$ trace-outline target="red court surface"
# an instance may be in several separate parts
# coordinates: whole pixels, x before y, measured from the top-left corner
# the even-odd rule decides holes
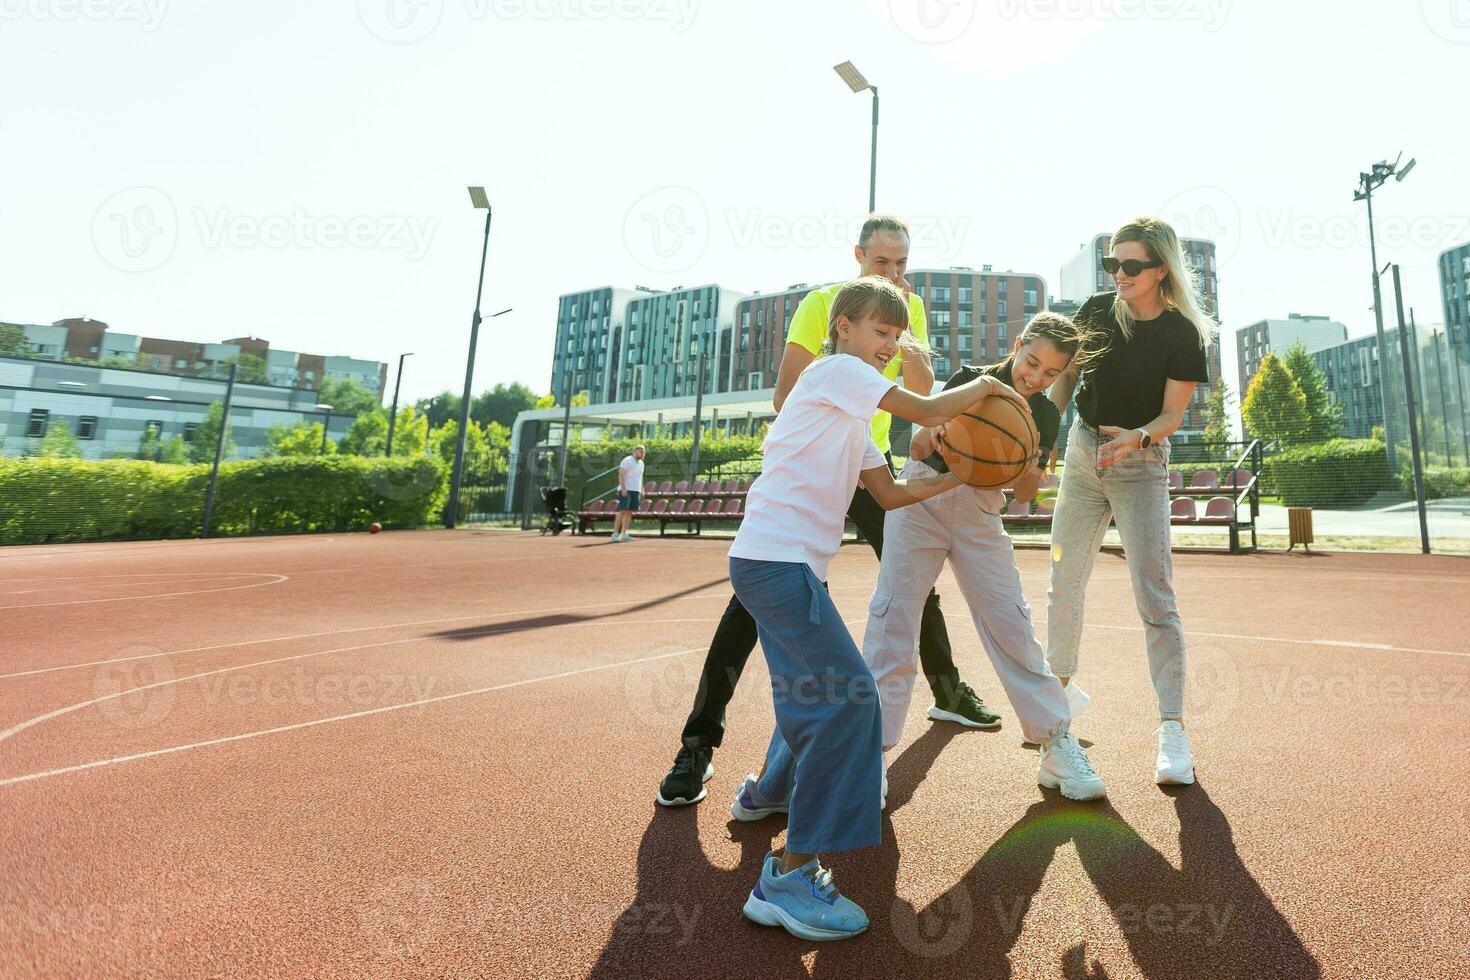
[[[939,583],[962,674],[1007,718],[1002,731],[982,734],[927,722],[919,695],[891,775],[882,846],[830,857],[838,885],[870,912],[871,931],[849,942],[814,944],[747,922],[739,912],[765,851],[783,840],[782,818],[740,825],[727,812],[739,779],[757,767],[774,719],[764,661],[755,654],[739,687],[707,800],[695,807],[660,809],[652,798],[673,753],[710,635],[727,598],[724,543],[460,531],[0,549],[0,976],[940,977],[1463,977],[1470,969],[1470,635],[1470,560],[1370,555],[1176,555],[1176,576],[1191,647],[1189,716],[1200,782],[1166,791],[1152,784],[1154,702],[1123,560],[1104,553],[1091,583],[1080,681],[1095,701],[1075,727],[1110,788],[1106,803],[1073,803],[1035,785],[1036,754],[1025,747],[949,574]],[[830,588],[859,637],[877,562],[858,544],[834,561]],[[1038,625],[1043,628],[1047,553],[1028,549],[1018,557]]]

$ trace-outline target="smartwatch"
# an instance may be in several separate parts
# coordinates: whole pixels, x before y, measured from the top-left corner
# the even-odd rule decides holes
[[[1149,448],[1153,441],[1152,437],[1146,428],[1140,427],[1137,431],[1141,432],[1141,437],[1140,448]]]

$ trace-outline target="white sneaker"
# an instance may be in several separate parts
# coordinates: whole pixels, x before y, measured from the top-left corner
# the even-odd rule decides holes
[[[615,533],[610,538],[611,543],[620,543],[623,539],[620,535]]]
[[[1064,686],[1064,692],[1073,720],[1085,712],[1093,699],[1073,681]]]
[[[880,811],[886,808],[886,798],[888,794],[889,785],[885,765],[882,775],[880,798]]]
[[[633,541],[637,540],[631,533],[625,532],[623,535],[622,540],[625,542]]]
[[[1105,796],[1106,790],[1103,781],[1092,766],[1081,746],[1070,732],[1062,732],[1042,745],[1040,751],[1041,759],[1038,771],[1038,783],[1047,788],[1059,788],[1063,796],[1076,800],[1091,800]]]
[[[1157,731],[1159,741],[1155,780],[1157,784],[1193,784],[1195,780],[1192,753],[1189,738],[1180,722],[1171,720],[1162,723]]]

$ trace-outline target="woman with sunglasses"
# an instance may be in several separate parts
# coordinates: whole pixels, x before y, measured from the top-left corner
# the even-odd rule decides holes
[[[1093,296],[1076,313],[1078,324],[1096,331],[1102,347],[1083,360],[1087,368],[1066,370],[1051,387],[1050,398],[1063,412],[1076,391],[1077,418],[1068,436],[1061,485],[1052,526],[1052,561],[1047,603],[1048,664],[1065,686],[1075,717],[1091,700],[1071,681],[1077,669],[1085,588],[1110,520],[1117,525],[1128,565],[1136,607],[1143,623],[1149,666],[1160,709],[1155,779],[1158,784],[1194,783],[1192,750],[1183,727],[1185,642],[1172,581],[1168,471],[1169,437],[1180,426],[1197,383],[1208,383],[1206,352],[1212,326],[1174,229],[1158,218],[1139,217],[1123,225],[1111,237],[1110,254],[1102,263],[1118,290]]]

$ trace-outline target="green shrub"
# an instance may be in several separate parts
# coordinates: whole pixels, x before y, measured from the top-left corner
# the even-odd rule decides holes
[[[1371,440],[1351,439],[1335,439],[1324,442],[1294,447],[1269,457],[1265,465],[1272,484],[1286,506],[1329,508],[1351,507],[1363,503],[1380,491],[1393,487],[1387,469],[1384,443]]]
[[[134,460],[88,460],[31,457],[22,459],[0,458],[0,544],[150,539],[193,537],[200,533],[209,472],[208,465],[173,465]],[[444,466],[430,457],[379,459],[346,456],[318,458],[306,457],[241,461],[222,464],[212,531],[215,535],[355,531],[376,520],[385,527],[417,527],[439,520],[447,490]]]
[[[1423,480],[1426,499],[1437,499],[1451,497],[1470,496],[1470,468],[1439,466],[1426,466],[1423,470]],[[1405,494],[1411,496],[1415,494],[1414,478],[1412,464],[1401,466],[1398,476],[1399,484]]]

